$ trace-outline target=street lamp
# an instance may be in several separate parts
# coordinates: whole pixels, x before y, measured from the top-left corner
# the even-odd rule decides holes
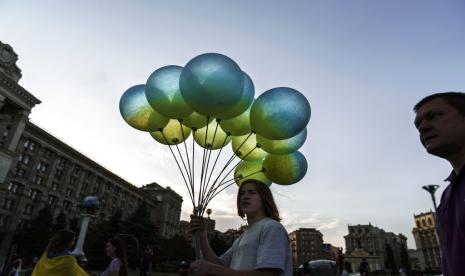
[[[83,247],[87,230],[90,220],[94,215],[99,206],[99,202],[97,196],[88,196],[84,198],[82,205],[78,205],[85,211],[81,215],[82,219],[81,224],[79,236],[76,245],[75,249],[70,253],[77,257],[82,264],[87,262],[83,249]]]
[[[434,210],[437,215],[437,207],[435,197],[435,192],[439,187],[439,185],[435,185],[431,184],[433,185],[426,185],[421,188],[425,190],[429,193],[430,193],[433,204]]]

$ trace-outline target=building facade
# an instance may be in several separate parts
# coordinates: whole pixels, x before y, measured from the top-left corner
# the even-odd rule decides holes
[[[402,267],[402,251],[404,250],[408,260],[407,245],[407,238],[401,234],[395,234],[374,226],[370,223],[367,225],[348,225],[349,234],[345,236],[346,250],[346,261],[353,263],[353,268],[357,269],[360,262],[364,258],[368,261],[371,271],[391,269],[397,270]]]
[[[22,73],[16,65],[17,56],[11,47],[0,42],[0,262],[2,261],[14,241],[15,234],[25,228],[44,206],[49,205],[55,217],[60,213],[64,213],[69,219],[79,217],[79,205],[85,196],[94,195],[100,199],[100,208],[97,214],[98,219],[106,219],[118,209],[122,211],[124,217],[130,215],[140,203],[145,203],[151,211],[150,219],[159,226],[159,234],[166,239],[178,232],[182,198],[168,187],[165,189],[157,184],[152,184],[138,188],[105,168],[44,130],[29,121],[28,116],[35,105],[41,102],[17,83]]]
[[[300,228],[288,234],[291,243],[291,247],[293,258],[293,262],[295,268],[307,261],[322,259],[324,254],[323,251],[323,237],[322,233],[314,228]]]
[[[425,213],[421,213],[417,215],[414,214],[415,223],[416,227],[413,228],[412,233],[414,237],[419,257],[420,262],[420,266],[422,270],[440,270],[441,264],[441,253],[438,233],[437,232],[435,220],[435,213],[431,211]]]

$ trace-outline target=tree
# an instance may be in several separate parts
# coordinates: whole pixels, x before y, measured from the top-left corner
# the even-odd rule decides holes
[[[385,247],[386,249],[386,262],[385,264],[386,268],[390,269],[391,272],[397,272],[397,269],[395,261],[393,252],[391,246],[388,244],[387,243]]]
[[[20,252],[27,262],[31,261],[33,257],[40,257],[43,252],[44,252],[49,240],[54,233],[53,230],[53,216],[51,212],[50,208],[47,204],[43,209],[40,210],[37,216],[31,221],[30,225],[24,232],[20,234]]]
[[[101,269],[105,267],[108,263],[108,258],[105,253],[105,248],[107,240],[111,237],[117,234],[121,233],[122,221],[122,214],[121,210],[117,210],[111,215],[107,221],[104,221],[97,224],[92,224],[89,226],[84,245],[84,251],[88,260],[87,266],[90,268],[96,268]]]
[[[66,215],[62,212],[60,212],[60,213],[55,219],[55,221],[52,227],[52,229],[54,233],[62,229],[66,229],[68,226]]]
[[[401,251],[400,253],[401,263],[401,267],[402,267],[408,271],[410,271],[411,268],[410,263],[409,257],[407,249],[405,245],[402,245]]]

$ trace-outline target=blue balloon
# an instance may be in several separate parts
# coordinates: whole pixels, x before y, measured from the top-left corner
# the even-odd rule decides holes
[[[250,122],[253,130],[258,134],[268,139],[277,140],[287,139],[293,137],[301,132],[306,126],[310,120],[311,112],[310,104],[304,95],[295,89],[284,87],[277,87],[269,90],[260,95],[252,104],[250,116]]]
[[[238,103],[242,99],[244,78],[243,73],[240,68],[233,60],[226,56],[215,53],[206,53],[198,56],[189,61],[181,72],[180,81],[180,87],[181,93],[186,103],[195,111],[203,115],[212,116],[219,114]]]
[[[218,115],[217,114],[217,118],[224,120],[225,119],[231,119],[240,115],[246,111],[251,105],[254,99],[255,91],[253,82],[249,76],[244,72],[243,71],[244,79],[244,85],[242,99],[241,97],[240,101],[233,106],[229,108],[224,112]]]
[[[147,99],[150,105],[161,114],[169,118],[179,119],[187,116],[193,113],[193,111],[185,102],[179,89],[179,79],[183,68],[179,66],[171,65],[157,69],[151,74],[146,83],[145,91]]]

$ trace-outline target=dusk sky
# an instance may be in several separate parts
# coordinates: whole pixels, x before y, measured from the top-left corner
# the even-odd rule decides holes
[[[170,187],[184,197],[182,218],[186,220],[192,209],[181,177],[167,147],[158,143],[147,134],[129,127],[121,118],[118,107],[120,97],[128,87],[145,82],[153,70],[166,65],[184,65],[192,58],[202,53],[217,52],[231,57],[254,81],[257,96],[272,87],[287,86],[299,90],[307,97],[312,108],[307,141],[300,150],[307,159],[309,167],[304,179],[292,186],[271,186],[288,232],[301,227],[312,227],[321,230],[325,242],[345,247],[343,236],[348,233],[347,224],[372,224],[394,233],[407,235],[409,248],[415,248],[412,232],[415,214],[432,209],[431,198],[420,186],[439,183],[438,200],[446,185],[443,181],[451,171],[450,165],[442,159],[428,155],[422,147],[413,124],[413,105],[423,97],[436,92],[465,90],[465,1],[149,1],[24,1],[0,0],[0,41],[11,45],[19,56],[18,66],[22,69],[21,85],[43,102],[31,112],[30,120],[137,187],[153,182]],[[235,198],[237,189],[234,185],[212,201],[211,208],[219,230],[239,227],[243,221],[236,215]]]

